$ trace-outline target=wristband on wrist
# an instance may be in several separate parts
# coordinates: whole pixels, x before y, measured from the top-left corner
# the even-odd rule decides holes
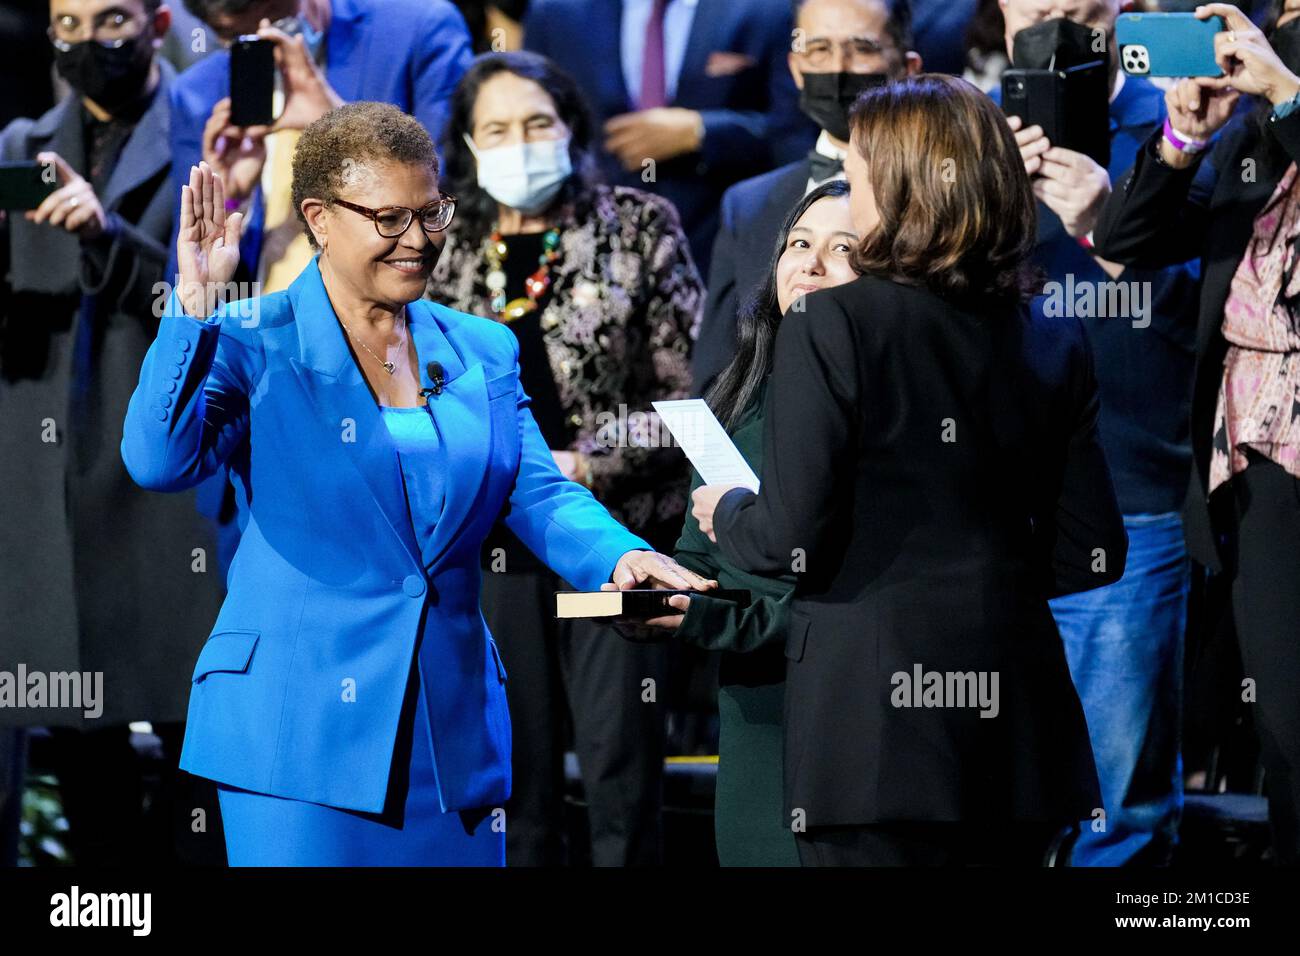
[[[1172,126],[1167,116],[1164,122],[1162,134],[1164,139],[1173,147],[1180,152],[1190,155],[1200,154],[1207,148],[1212,140],[1197,140],[1185,134],[1179,133]]]
[[[1298,108],[1300,108],[1300,92],[1297,92],[1293,97],[1275,105],[1271,112],[1270,121],[1274,121],[1286,118]]]

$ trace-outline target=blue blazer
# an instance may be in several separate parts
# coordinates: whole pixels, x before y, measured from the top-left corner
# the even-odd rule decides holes
[[[544,562],[579,589],[598,589],[625,552],[650,546],[616,523],[584,487],[563,478],[539,432],[519,382],[517,338],[502,325],[422,300],[409,304],[408,317],[421,368],[437,360],[445,370],[446,386],[433,401],[448,455],[444,512],[435,530],[435,565],[426,575],[407,510],[397,455],[374,399],[352,358],[313,260],[288,290],[227,305],[205,323],[184,315],[173,295],[145,360],[125,421],[121,455],[131,476],[146,488],[165,492],[189,488],[228,464],[247,524],[230,568],[227,597],[194,669],[181,768],[243,789],[375,813],[384,803],[403,698],[425,614],[436,617],[419,650],[443,810],[500,805],[510,791],[510,728],[504,688],[505,671],[479,608],[481,542],[498,516]]]
[[[378,101],[392,103],[416,116],[437,141],[448,114],[450,96],[473,58],[469,33],[457,8],[445,0],[331,0],[332,14],[326,37],[325,73],[330,84],[345,101]],[[181,74],[171,88],[171,155],[176,201],[174,222],[179,222],[179,188],[188,181],[189,169],[202,159],[202,133],[214,105],[229,94],[229,52],[222,49],[201,60]],[[260,187],[254,193],[243,228],[240,259],[256,273],[262,239],[264,205]],[[177,273],[173,242],[168,277]]]

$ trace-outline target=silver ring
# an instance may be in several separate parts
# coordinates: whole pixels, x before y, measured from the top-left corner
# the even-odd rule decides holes
[[[1234,44],[1236,43],[1236,36],[1234,30],[1230,30],[1228,33],[1229,43]]]
[[[67,205],[71,208],[75,208],[79,203],[78,197],[70,197],[67,201]]]

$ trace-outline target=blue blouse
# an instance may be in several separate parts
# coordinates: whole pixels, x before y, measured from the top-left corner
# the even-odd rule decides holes
[[[431,550],[434,529],[443,509],[445,485],[445,447],[430,405],[413,407],[380,406],[381,415],[396,446],[406,494],[409,514],[426,570],[431,569],[435,555]]]

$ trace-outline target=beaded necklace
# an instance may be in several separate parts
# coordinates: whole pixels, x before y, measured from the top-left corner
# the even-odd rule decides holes
[[[498,228],[495,227],[485,243],[484,252],[489,268],[486,283],[491,296],[490,303],[493,313],[506,322],[512,322],[537,308],[537,301],[551,285],[550,266],[559,256],[559,246],[560,230],[555,227],[549,228],[543,238],[543,250],[538,259],[538,268],[524,280],[526,295],[507,302],[505,288],[507,279],[503,266],[508,254],[508,247]]]

